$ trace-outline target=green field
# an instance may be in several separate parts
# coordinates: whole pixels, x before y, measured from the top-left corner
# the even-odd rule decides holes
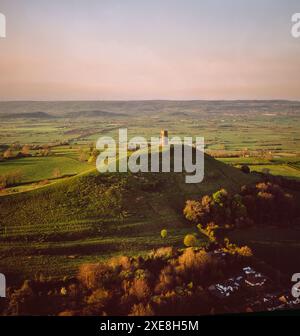
[[[5,174],[12,171],[21,170],[23,175],[22,182],[27,183],[39,181],[54,178],[53,173],[54,169],[59,169],[62,175],[75,175],[83,172],[88,170],[92,168],[91,166],[85,163],[80,162],[77,160],[67,156],[51,156],[49,157],[36,157],[24,158],[6,161],[0,163],[0,175]]]
[[[242,185],[258,181],[259,177],[254,174],[245,174],[240,171],[241,165],[248,165],[251,171],[266,172],[295,179],[300,179],[300,108],[298,102],[156,102],[24,102],[0,103],[1,130],[0,139],[0,158],[7,148],[20,148],[27,144],[31,146],[49,146],[52,153],[48,156],[41,156],[36,148],[31,150],[32,157],[0,159],[0,174],[4,175],[15,171],[21,171],[22,179],[19,183],[0,191],[0,270],[17,280],[34,277],[39,272],[56,277],[75,274],[80,263],[101,260],[117,254],[143,254],[156,247],[170,245],[181,247],[184,234],[195,231],[195,227],[183,220],[182,210],[187,199],[196,198],[223,188],[233,191],[239,190]],[[91,149],[100,136],[111,136],[118,141],[118,128],[127,128],[129,140],[132,136],[158,137],[161,129],[167,129],[170,137],[201,136],[205,137],[205,149],[208,154],[205,158],[205,179],[201,184],[185,184],[184,174],[98,174],[93,164],[86,163]],[[287,258],[291,258],[298,248],[298,231],[258,231],[254,230],[233,232],[232,237],[242,243],[253,246],[258,255],[271,262],[276,253],[281,253]],[[27,118],[24,113],[43,111],[51,115],[49,119]],[[1,113],[22,113],[22,118],[2,118]],[[164,241],[160,236],[160,231],[164,228],[168,229],[168,237]],[[88,153],[85,161],[79,158],[81,150]],[[59,176],[54,176],[54,170],[59,171]],[[19,151],[14,149],[14,156]],[[292,263],[287,270],[292,270]]]
[[[176,225],[168,230],[168,238],[163,240],[160,236],[160,232],[159,228],[145,231],[145,222],[141,229],[143,233],[139,235],[135,234],[125,233],[119,230],[119,234],[103,236],[72,241],[32,243],[28,247],[28,243],[2,243],[0,249],[1,256],[0,261],[0,267],[9,277],[11,282],[16,282],[28,278],[32,278],[41,273],[46,277],[56,278],[59,279],[65,276],[72,276],[76,275],[79,265],[89,262],[96,262],[105,260],[117,255],[124,255],[124,251],[131,256],[146,255],[150,251],[159,247],[172,245],[179,248],[183,247],[182,239],[186,234],[191,232],[191,228],[176,228]],[[205,241],[204,236],[200,241]]]
[[[240,167],[247,164],[252,172],[267,172],[273,175],[278,175],[283,176],[287,178],[300,179],[300,157],[295,155],[296,156],[284,156],[270,159],[266,159],[257,157],[242,158],[220,158],[219,160],[223,162],[231,165],[235,167]]]
[[[207,173],[203,182],[199,184],[186,184],[184,173],[162,174],[158,173],[144,174],[118,173],[102,175],[91,171],[43,188],[13,195],[1,196],[0,208],[1,238],[1,269],[17,278],[16,274],[35,274],[40,265],[42,255],[46,257],[42,260],[52,260],[55,267],[49,267],[45,273],[55,276],[63,273],[59,265],[62,261],[71,273],[75,271],[77,265],[93,256],[97,259],[117,253],[136,254],[150,250],[156,247],[168,245],[183,246],[183,238],[186,233],[195,232],[195,228],[183,220],[182,210],[187,199],[199,197],[225,187],[229,190],[236,191],[243,185],[256,181],[256,177],[244,174],[237,169],[223,164],[206,155],[205,160]],[[160,236],[160,231],[164,228],[168,229],[168,238],[164,241]],[[16,263],[11,263],[13,256],[21,259]],[[21,260],[29,260],[23,265],[24,271],[20,265]],[[80,255],[74,260],[67,257],[71,255]]]

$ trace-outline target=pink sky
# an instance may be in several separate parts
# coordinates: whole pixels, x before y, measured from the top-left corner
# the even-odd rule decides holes
[[[121,1],[56,1],[52,2],[28,0],[26,5],[16,0],[4,1],[0,8],[7,18],[7,39],[0,39],[0,100],[10,100],[129,99],[300,99],[300,41],[291,37],[290,32],[291,27],[290,16],[295,9],[295,1],[262,1],[253,1],[243,6],[234,1],[205,1],[200,6],[198,1],[166,1],[164,5],[158,1],[148,2],[128,0],[126,5]],[[271,11],[269,19],[260,12],[267,9]],[[216,11],[217,5],[223,4],[223,12]]]

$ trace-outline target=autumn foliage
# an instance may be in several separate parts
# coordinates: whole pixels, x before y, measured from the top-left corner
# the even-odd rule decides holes
[[[268,182],[263,182],[253,186],[246,186],[242,187],[240,193],[234,194],[230,194],[224,189],[219,190],[212,195],[207,195],[198,200],[187,200],[183,213],[188,220],[196,224],[201,224],[202,228],[206,228],[210,225],[216,225],[219,227],[239,227],[253,225],[289,225],[295,216],[295,208],[296,206],[294,198],[291,194],[284,191],[279,185]]]
[[[181,250],[177,250],[171,247],[166,247],[152,251],[147,257],[131,257],[123,256],[113,258],[107,261],[93,264],[82,264],[77,277],[58,281],[41,278],[33,281],[27,281],[18,289],[8,289],[8,305],[4,311],[5,315],[58,315],[62,316],[89,315],[105,316],[110,315],[129,315],[133,316],[202,314],[209,313],[215,303],[205,288],[234,272],[238,271],[242,265],[248,265],[252,260],[246,248],[240,253],[224,252],[228,255],[226,263],[214,253],[201,248],[189,248]]]

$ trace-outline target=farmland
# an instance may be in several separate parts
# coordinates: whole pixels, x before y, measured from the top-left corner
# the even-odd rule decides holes
[[[38,272],[57,278],[74,274],[80,264],[105,259],[125,252],[131,255],[142,255],[157,247],[168,245],[183,247],[182,240],[185,234],[197,231],[181,216],[186,199],[196,198],[223,188],[232,191],[240,190],[241,185],[258,182],[259,174],[243,174],[240,169],[245,164],[251,171],[283,176],[292,179],[300,179],[300,104],[296,102],[52,102],[14,102],[0,103],[1,132],[0,137],[0,176],[20,171],[19,181],[0,190],[0,225],[1,229],[0,268],[15,280],[34,277]],[[167,129],[170,136],[203,136],[205,140],[205,150],[208,154],[205,159],[205,178],[203,184],[187,185],[181,174],[157,175],[111,174],[97,175],[94,160],[90,161],[97,139],[101,136],[110,136],[117,138],[119,128],[128,128],[128,137],[143,136],[149,140],[152,136],[159,136],[160,129]],[[231,237],[237,241],[251,245],[262,257],[266,248],[266,260],[270,261],[270,257],[278,246],[285,246],[286,259],[295,253],[297,246],[298,228],[289,228],[285,240],[283,231],[271,232],[268,239],[269,231],[258,230],[235,232]],[[26,144],[30,148],[25,157],[18,155]],[[165,240],[160,237],[161,229],[167,229],[168,234]],[[4,153],[11,149],[10,158],[4,158]],[[198,238],[202,243],[206,239],[197,232]],[[6,114],[17,115],[8,118]]]
[[[265,172],[269,173],[273,175],[278,175],[283,176],[287,178],[300,179],[300,173],[299,169],[300,159],[298,156],[284,156],[282,157],[278,156],[277,158],[267,159],[254,157],[252,158],[219,158],[223,162],[229,164],[235,167],[240,167],[247,164],[252,172]]]
[[[67,156],[62,157],[54,155],[50,157],[29,158],[25,158],[13,160],[8,161],[1,164],[0,169],[0,174],[4,174],[10,171],[16,170],[21,168],[24,174],[23,178],[23,182],[29,183],[30,182],[36,182],[42,180],[49,179],[53,177],[53,171],[56,167],[60,170],[62,175],[76,175],[86,170],[91,169],[91,167]]]

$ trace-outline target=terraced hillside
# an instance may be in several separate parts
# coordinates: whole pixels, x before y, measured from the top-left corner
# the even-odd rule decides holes
[[[49,257],[59,259],[65,266],[68,262],[72,264],[71,269],[80,262],[85,260],[85,256],[101,258],[106,255],[110,255],[119,252],[139,253],[167,243],[160,238],[160,232],[163,227],[168,229],[168,244],[181,245],[184,233],[193,230],[183,221],[182,210],[185,200],[197,197],[224,188],[231,190],[237,190],[243,185],[256,181],[256,176],[247,175],[236,169],[205,155],[205,177],[203,182],[198,184],[185,184],[185,173],[140,173],[136,174],[126,173],[100,174],[96,171],[83,174],[58,183],[28,192],[0,197],[1,255],[0,266],[3,271],[15,273],[18,266],[25,275],[24,267],[28,269],[28,274],[37,271],[46,272],[51,271],[43,263]],[[50,267],[55,267],[54,274],[63,273],[62,268],[58,268],[52,259]],[[79,255],[79,260],[65,259],[71,255]]]

